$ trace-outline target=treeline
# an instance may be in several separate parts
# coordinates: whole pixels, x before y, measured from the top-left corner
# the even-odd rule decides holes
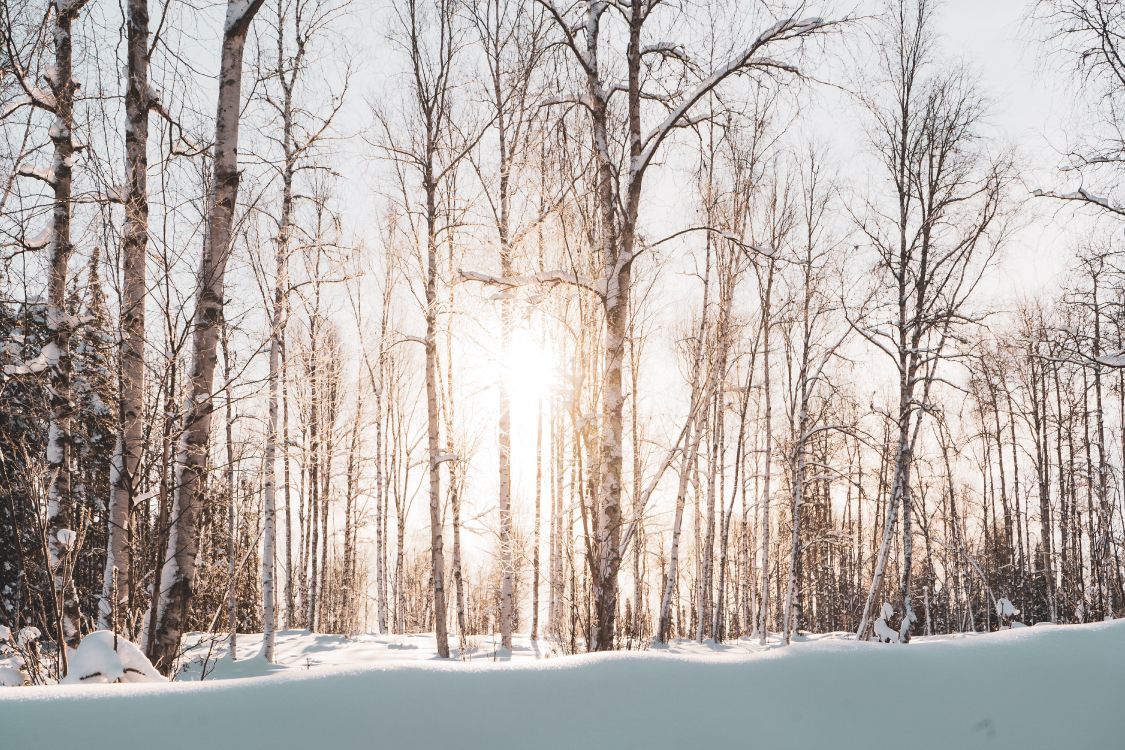
[[[166,674],[196,640],[263,631],[269,661],[277,630],[435,632],[438,654],[467,653],[477,635],[527,633],[563,652],[645,647],[674,638],[726,640],[842,630],[906,643],[912,635],[994,629],[1012,620],[1083,622],[1120,615],[1125,603],[1122,461],[1125,440],[1125,253],[1113,232],[1125,208],[1091,190],[1025,193],[1017,159],[988,134],[988,106],[971,73],[943,51],[931,0],[893,0],[856,19],[801,5],[783,11],[718,3],[679,9],[646,0],[560,4],[544,0],[406,0],[381,8],[385,28],[358,48],[349,33],[364,16],[344,0],[228,0],[225,9],[201,10],[177,2],[56,0],[4,7],[0,131],[3,298],[0,308],[0,621],[17,634],[4,646],[65,673],[66,649],[95,628],[133,638]],[[1115,133],[1119,85],[1115,18],[1086,13],[1087,0],[1052,0],[1035,11],[1051,52],[1075,63],[1105,132]],[[1028,213],[1068,203],[1096,219],[1068,238],[1069,272],[1038,298],[1015,301],[1001,278],[1005,254],[1019,253]],[[865,129],[865,143],[818,143],[811,135],[829,81],[845,91],[834,104]],[[1068,165],[1090,184],[1113,184],[1120,148],[1111,137],[1083,145]],[[369,91],[372,52],[386,81]],[[372,195],[360,188],[364,168],[377,175]]]

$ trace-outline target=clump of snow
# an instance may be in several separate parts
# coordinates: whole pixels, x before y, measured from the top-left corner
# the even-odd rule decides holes
[[[20,165],[16,171],[16,175],[32,178],[53,185],[56,178],[55,170],[53,168],[39,167],[31,165]]]
[[[0,666],[0,687],[20,687],[28,684],[27,677],[20,671],[14,667],[6,666]]]
[[[59,348],[52,342],[45,345],[35,358],[27,362],[5,366],[4,371],[6,375],[22,375],[37,374],[57,365],[60,359]]]
[[[63,548],[69,551],[73,549],[77,538],[77,533],[73,530],[64,528],[57,531],[56,536]]]
[[[29,250],[39,250],[48,246],[54,238],[53,229],[49,227],[42,229],[38,234],[26,239],[22,242]]]
[[[131,683],[162,682],[167,681],[155,668],[139,648],[129,641],[108,630],[98,630],[85,636],[69,658],[68,674],[61,680],[62,684],[105,683]]]
[[[873,630],[876,638],[879,642],[886,643],[892,643],[899,641],[899,635],[898,631],[889,625],[889,620],[894,616],[894,608],[890,603],[884,602],[881,608],[880,617],[876,619],[873,625]]]
[[[998,616],[1006,619],[1020,614],[1020,610],[1014,607],[1014,606],[1010,600],[1006,598],[1001,598],[996,602],[995,607]]]
[[[26,647],[41,638],[42,634],[38,628],[33,626],[27,626],[20,629],[17,639],[18,646]]]
[[[1012,622],[1012,618],[1020,614],[1020,610],[1014,606],[1008,598],[1003,597],[995,602],[995,611],[1001,623],[1008,623],[1009,627],[1013,627],[1017,624]]]

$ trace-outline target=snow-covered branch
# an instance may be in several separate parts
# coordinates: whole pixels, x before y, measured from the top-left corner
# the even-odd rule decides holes
[[[60,355],[58,347],[53,343],[48,343],[35,358],[26,362],[5,366],[4,373],[10,376],[32,375],[41,373],[58,363]]]
[[[1032,192],[1033,196],[1052,198],[1059,200],[1084,203],[1093,205],[1118,215],[1125,216],[1125,207],[1113,203],[1108,197],[1095,194],[1082,188],[1070,193],[1059,193],[1037,189]]]
[[[463,281],[471,281],[506,289],[536,285],[547,285],[566,284],[585,289],[599,295],[604,296],[606,285],[604,281],[598,281],[572,273],[560,270],[543,271],[530,275],[510,276],[502,277],[475,271],[461,269],[460,276]]]
[[[55,182],[55,174],[53,168],[36,167],[29,165],[20,165],[16,170],[17,175],[38,180],[53,186]]]

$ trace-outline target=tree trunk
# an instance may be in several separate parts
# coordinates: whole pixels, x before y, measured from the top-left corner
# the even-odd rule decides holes
[[[223,312],[225,272],[231,248],[231,234],[239,181],[237,157],[243,54],[248,29],[263,0],[229,0],[224,34],[216,115],[213,186],[209,204],[206,235],[198,280],[199,291],[192,329],[192,367],[179,454],[179,462],[165,562],[155,591],[156,627],[148,645],[150,660],[166,674],[172,671],[194,591],[199,516],[205,496],[204,475],[213,404],[213,384],[219,323]]]
[[[54,64],[48,79],[52,92],[55,121],[50,133],[53,149],[53,159],[49,181],[53,192],[46,309],[47,341],[43,351],[48,364],[50,414],[46,447],[47,495],[47,527],[46,550],[52,583],[58,642],[74,648],[80,638],[77,594],[67,572],[72,568],[68,561],[75,553],[79,509],[72,493],[71,463],[72,421],[70,338],[74,322],[67,310],[67,286],[68,264],[73,251],[71,232],[72,210],[72,172],[75,150],[75,124],[74,105],[78,84],[73,77],[72,28],[83,2],[54,4]],[[61,651],[62,669],[67,669],[66,653]]]
[[[111,473],[108,518],[107,556],[97,625],[103,629],[111,627],[115,608],[131,597],[131,519],[144,436],[143,408],[144,404],[145,304],[147,292],[146,262],[148,223],[147,169],[148,115],[151,104],[148,82],[148,32],[149,18],[147,0],[129,0],[127,10],[127,83],[125,95],[126,125],[125,131],[126,177],[125,215],[121,248],[124,264],[120,326],[119,435]],[[116,584],[117,601],[110,601]]]
[[[440,413],[438,398],[438,382],[439,374],[437,330],[437,278],[438,270],[437,247],[437,210],[431,169],[426,176],[426,240],[425,317],[426,323],[425,346],[425,382],[427,418],[429,507],[431,542],[431,570],[434,601],[434,621],[437,652],[440,658],[449,658],[446,613],[441,482],[441,464],[444,457],[441,450]]]

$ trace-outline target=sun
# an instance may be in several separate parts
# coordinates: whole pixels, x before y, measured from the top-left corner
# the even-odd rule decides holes
[[[559,370],[556,355],[546,343],[532,331],[522,327],[513,330],[507,353],[501,365],[500,376],[507,388],[513,411],[534,414],[540,402],[548,396],[556,384]]]

